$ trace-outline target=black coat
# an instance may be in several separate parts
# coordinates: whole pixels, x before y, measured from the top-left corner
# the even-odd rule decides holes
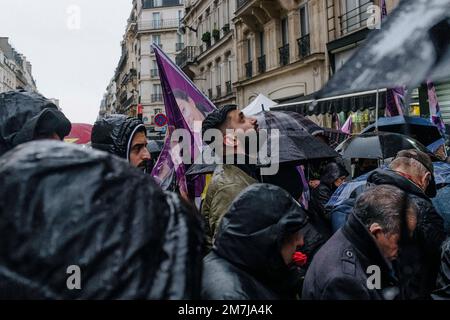
[[[368,183],[379,185],[384,184],[393,185],[401,189],[407,193],[410,199],[417,209],[417,226],[411,240],[404,236],[400,244],[400,251],[398,260],[400,271],[400,280],[404,291],[403,296],[407,299],[425,299],[430,297],[430,293],[435,287],[436,279],[440,261],[441,246],[446,237],[443,218],[437,213],[431,201],[424,193],[421,189],[409,180],[393,171],[384,169],[378,169],[368,177]]]
[[[200,219],[174,194],[163,192],[150,177],[131,167],[125,161],[106,153],[56,141],[37,141],[24,144],[0,157],[0,232],[2,239],[0,243],[0,299],[198,299],[200,294],[203,235]],[[68,290],[66,282],[70,275],[65,272],[70,265],[79,265],[81,273],[81,290]]]
[[[440,270],[438,275],[437,282],[437,289],[433,292],[432,297],[435,300],[450,300],[450,237],[444,243],[442,247],[442,254]]]
[[[297,270],[288,268],[283,261],[280,251],[283,238],[287,235],[291,234],[307,225],[307,214],[295,200],[284,190],[273,185],[265,184],[255,184],[244,190],[235,200],[220,224],[213,249],[204,259],[202,294],[202,299],[223,300],[255,300],[294,299],[300,285],[300,280],[297,276]]]
[[[392,299],[398,291],[397,280],[392,276],[393,272],[389,262],[383,256],[366,228],[355,215],[351,214],[345,226],[335,233],[325,245],[319,251],[315,256],[306,274],[303,290],[302,298],[308,300],[375,300]],[[376,265],[380,267],[381,275],[381,289],[368,289],[367,280],[370,275],[367,271],[370,265]]]
[[[39,94],[22,90],[12,91],[0,94],[0,156],[8,151],[18,145],[32,140],[41,135],[56,133],[62,139],[70,133],[71,129],[71,123],[58,109],[56,105],[46,98]]]
[[[106,118],[98,120],[94,125],[91,136],[91,143],[93,148],[108,152],[125,159],[129,160],[129,156],[131,141],[135,133],[141,130],[145,132],[145,127],[142,121],[137,118],[128,117],[124,115],[113,115]]]

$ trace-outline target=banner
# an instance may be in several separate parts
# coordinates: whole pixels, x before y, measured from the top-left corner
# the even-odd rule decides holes
[[[204,187],[204,178],[197,179],[193,181],[188,181],[185,174],[190,164],[193,164],[196,156],[201,154],[202,147],[201,124],[207,114],[213,111],[215,107],[211,101],[205,96],[173,61],[156,45],[152,43],[152,48],[155,54],[157,62],[168,123],[168,128],[164,147],[156,164],[151,174],[164,190],[177,191],[186,199],[200,198]],[[182,129],[187,133],[191,143],[190,158],[190,163],[183,162],[180,153],[180,145],[172,139],[174,132],[178,129]]]
[[[445,125],[442,119],[441,111],[433,82],[429,81],[427,81],[428,96],[430,112],[430,119],[433,124],[435,124],[441,133],[444,138],[445,136]]]

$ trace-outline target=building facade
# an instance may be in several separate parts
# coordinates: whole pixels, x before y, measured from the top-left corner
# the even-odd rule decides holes
[[[16,51],[9,42],[9,38],[5,37],[0,37],[0,93],[12,90],[21,89],[36,92],[37,90],[35,81],[32,75],[32,66],[25,56]]]
[[[177,55],[176,62],[193,81],[200,90],[218,107],[228,104],[235,104],[237,100],[236,91],[232,85],[238,80],[238,70],[236,50],[235,27],[233,19],[236,6],[236,0],[210,0],[204,1],[186,0],[186,12],[184,17],[182,30],[185,34],[186,46],[182,52]]]
[[[127,23],[127,27],[121,44],[122,48],[122,54],[115,72],[113,80],[114,84],[110,83],[102,101],[99,117],[116,112],[136,117],[141,110],[142,118],[151,136],[158,135],[162,129],[155,126],[154,119],[156,115],[165,112],[164,108],[161,85],[155,56],[151,49],[153,43],[159,45],[168,56],[174,60],[176,55],[184,49],[184,36],[178,32],[181,20],[184,14],[184,0],[133,0],[133,8]]]

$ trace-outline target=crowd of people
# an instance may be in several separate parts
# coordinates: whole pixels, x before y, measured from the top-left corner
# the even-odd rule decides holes
[[[354,190],[348,199],[336,206],[327,205],[334,192],[352,178],[342,159],[337,158],[322,164],[314,178],[304,182],[306,168],[293,163],[281,164],[278,174],[265,177],[231,130],[258,131],[256,118],[246,117],[234,104],[212,111],[203,121],[202,132],[215,128],[223,134],[224,151],[246,158],[245,163],[218,164],[207,184],[204,198],[199,210],[174,191],[162,190],[149,175],[152,159],[148,151],[145,126],[139,119],[117,114],[97,121],[92,130],[91,148],[80,148],[60,141],[70,132],[71,123],[56,106],[40,95],[23,91],[0,94],[0,231],[2,238],[0,249],[0,298],[63,299],[158,299],[257,300],[275,299],[336,300],[383,300],[450,299],[450,200],[446,184],[436,184],[433,166],[448,159],[416,150],[402,150],[384,167],[369,171],[367,182]],[[68,290],[66,267],[80,266],[82,290]]]

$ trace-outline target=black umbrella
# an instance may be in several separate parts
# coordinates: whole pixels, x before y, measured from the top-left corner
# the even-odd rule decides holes
[[[376,133],[366,133],[351,137],[341,144],[337,149],[339,153],[341,153],[342,157],[348,159],[352,158],[375,159],[385,159],[395,157],[398,152],[402,150],[415,149],[423,152],[427,152],[426,148],[419,142],[405,135],[387,132],[380,132]]]
[[[387,19],[379,31],[373,31],[362,46],[327,84],[317,96],[322,97],[380,88],[390,88],[404,85],[413,88],[428,79],[439,80],[448,78],[450,74],[450,0],[410,0],[401,2],[397,8]]]
[[[441,134],[436,126],[427,119],[422,118],[418,117],[396,116],[397,117],[386,117],[378,119],[378,129],[385,132],[401,133],[411,137],[422,143],[423,145],[428,146],[433,143],[442,138]],[[371,132],[375,131],[375,123],[365,129],[362,133]]]
[[[295,117],[290,117],[286,112],[264,112],[255,116],[258,121],[259,128],[267,130],[268,136],[266,140],[262,145],[267,151],[267,155],[270,159],[271,163],[278,163],[299,162],[318,159],[326,159],[338,157],[338,154],[326,144],[313,136],[303,129],[301,129],[299,124]],[[277,154],[272,154],[272,150],[278,149]],[[267,159],[259,159],[262,163],[266,163]],[[276,149],[272,149],[274,143],[278,144]],[[277,129],[278,133],[275,131],[272,129]]]

